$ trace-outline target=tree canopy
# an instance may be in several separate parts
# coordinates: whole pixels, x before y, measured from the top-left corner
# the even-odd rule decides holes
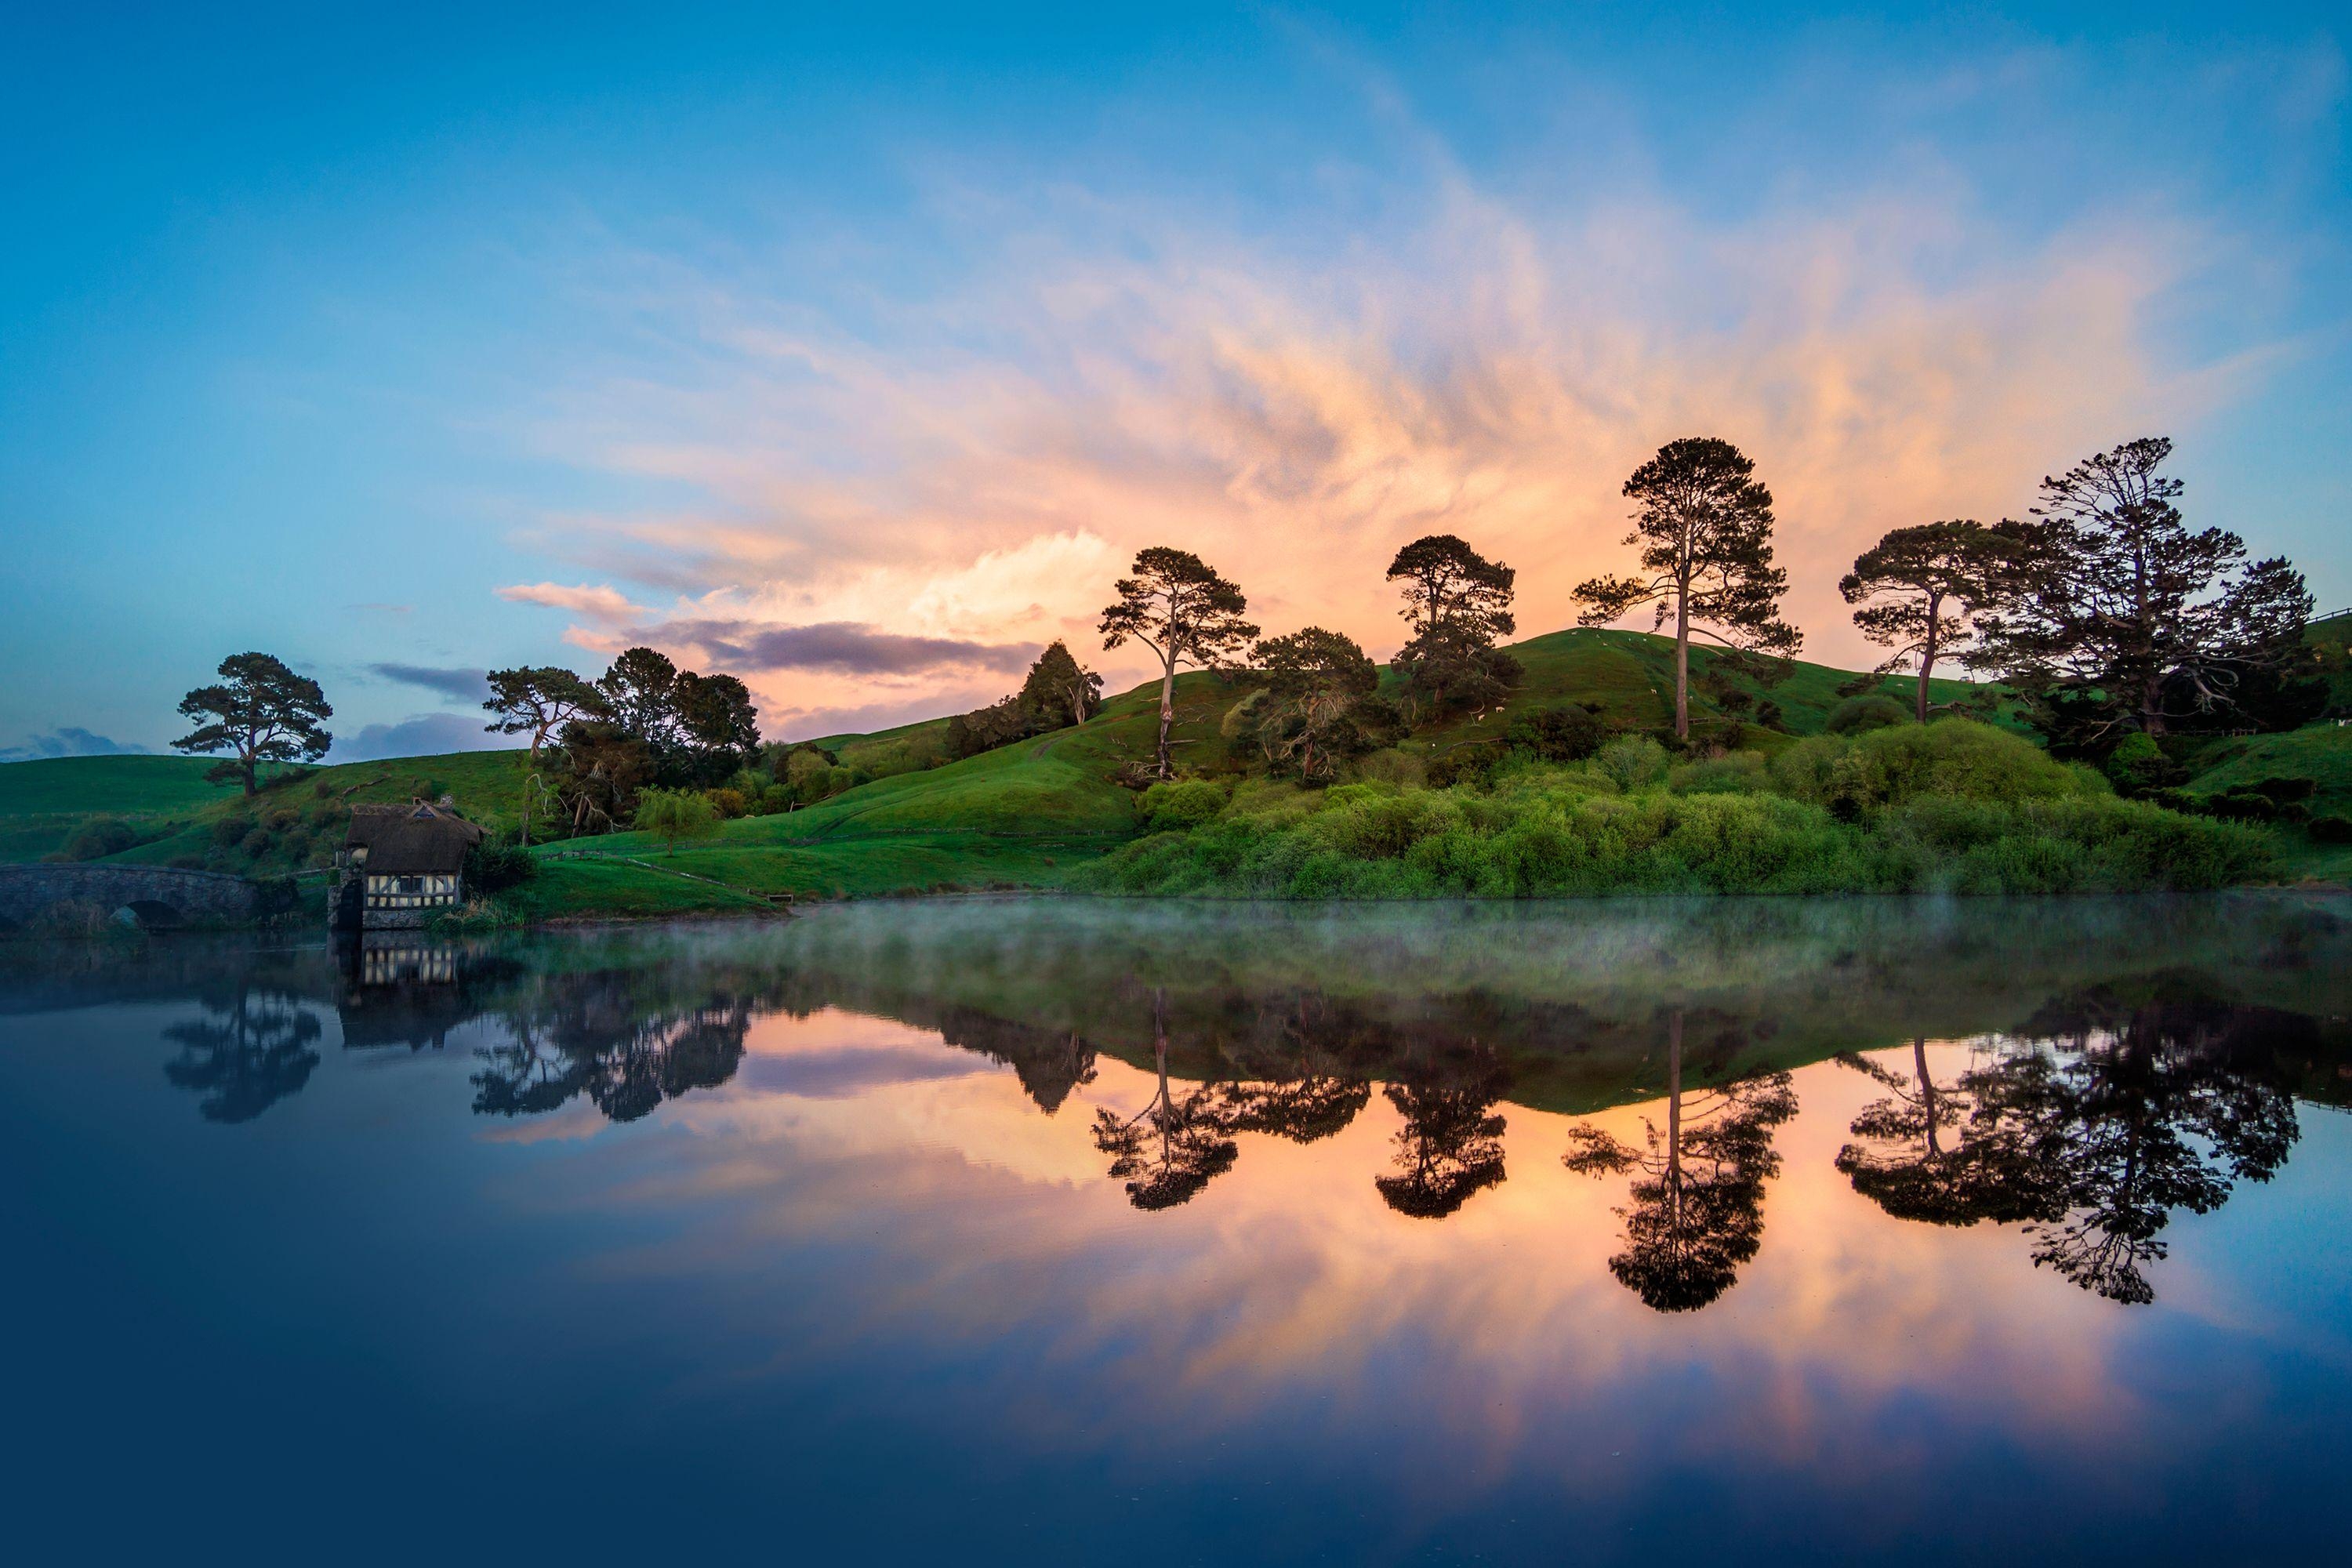
[[[1640,575],[1592,577],[1579,584],[1573,595],[1584,606],[1579,624],[1594,625],[1616,619],[1643,605],[1655,605],[1654,627],[1674,624],[1676,652],[1675,731],[1688,735],[1688,639],[1694,630],[1738,651],[1788,658],[1801,647],[1801,634],[1780,619],[1778,605],[1787,588],[1786,571],[1773,564],[1773,501],[1769,490],[1754,477],[1755,464],[1734,446],[1716,437],[1689,437],[1670,442],[1626,479],[1622,493],[1635,503],[1633,527],[1622,542],[1639,547]]]
[[[1162,679],[1156,755],[1157,776],[1171,778],[1171,732],[1174,722],[1174,678],[1180,668],[1215,668],[1229,662],[1258,635],[1258,627],[1244,618],[1247,600],[1238,586],[1217,574],[1196,554],[1166,547],[1150,547],[1137,553],[1130,576],[1115,584],[1117,600],[1104,609],[1099,626],[1106,649],[1116,649],[1131,639],[1150,649],[1162,662]]]
[[[183,697],[178,711],[197,723],[189,734],[170,742],[174,749],[195,753],[231,752],[205,775],[212,782],[239,782],[247,796],[256,794],[260,763],[316,760],[328,751],[333,739],[323,724],[333,713],[317,680],[297,674],[274,656],[248,651],[226,658],[217,668],[220,683],[196,688]]]
[[[1975,649],[1976,616],[1998,605],[2026,571],[2032,555],[2030,531],[2009,521],[1990,528],[1971,520],[1956,520],[1894,529],[1861,555],[1838,586],[1846,604],[1856,605],[1853,620],[1870,640],[1892,650],[1877,672],[1885,674],[1916,661],[1916,719],[1926,723],[1930,710],[1930,683],[1938,659],[1966,656]]]
[[[2185,487],[2161,469],[2172,452],[2168,439],[2143,437],[2094,457],[2042,483],[2032,569],[1982,624],[1982,646],[1970,661],[1997,671],[2025,696],[2036,722],[2053,741],[2074,748],[2105,748],[2133,730],[2155,735],[2176,727],[2235,719],[2258,703],[2286,727],[2315,715],[2326,699],[2316,683],[2299,680],[2314,658],[2302,637],[2313,604],[2301,574],[2279,556],[2248,563],[2242,540],[2222,529],[2190,530],[2178,505]]]
[[[604,713],[606,702],[597,689],[569,669],[557,667],[521,667],[488,672],[491,695],[482,705],[494,717],[484,728],[493,733],[530,735],[529,760],[535,767],[543,743],[575,718]]]
[[[1253,658],[1265,686],[1263,697],[1250,707],[1250,737],[1275,770],[1311,781],[1328,780],[1339,761],[1381,743],[1394,728],[1394,710],[1375,697],[1379,669],[1352,639],[1318,626],[1260,642]]]

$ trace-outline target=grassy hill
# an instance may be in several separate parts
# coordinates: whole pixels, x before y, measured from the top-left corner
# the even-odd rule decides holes
[[[1134,795],[1112,781],[1122,765],[1150,759],[1156,730],[1157,682],[1113,697],[1089,722],[961,761],[925,765],[944,753],[945,717],[870,734],[826,736],[820,743],[869,772],[901,769],[805,810],[725,822],[718,837],[667,855],[646,836],[628,832],[541,848],[542,874],[513,900],[525,919],[592,912],[634,915],[764,909],[771,895],[835,898],[960,889],[1049,887],[1137,834]],[[123,817],[141,841],[107,859],[274,875],[329,862],[352,803],[452,795],[467,816],[494,826],[515,818],[525,773],[521,752],[482,752],[332,766],[276,780],[255,799],[201,781],[207,762],[170,756],[70,759],[0,766],[0,860],[32,860],[58,851],[76,824],[100,813]],[[1595,628],[1550,633],[1512,647],[1527,673],[1503,710],[1420,732],[1401,749],[1425,757],[1500,735],[1515,716],[1573,701],[1592,707],[1615,729],[1657,729],[1671,719],[1672,642],[1647,634]],[[2352,731],[2330,727],[2211,744],[2191,789],[2210,794],[2270,776],[2317,777],[2321,809],[2352,810]],[[1852,673],[1802,661],[1768,689],[1743,679],[1727,683],[1780,709],[1777,731],[1740,725],[1739,744],[1769,750],[1820,731]],[[1217,767],[1227,751],[1218,725],[1244,689],[1198,671],[1179,679],[1174,737],[1181,765]],[[2352,876],[2352,853],[2307,845],[2290,863],[2308,875]],[[1694,687],[1694,719],[1731,724],[1713,700]],[[1981,689],[1941,679],[1935,696],[1950,702]],[[1713,649],[1693,649],[1694,681],[1719,657]],[[1888,676],[1878,689],[1908,701],[1910,681]],[[2344,622],[2314,630],[2341,645]]]

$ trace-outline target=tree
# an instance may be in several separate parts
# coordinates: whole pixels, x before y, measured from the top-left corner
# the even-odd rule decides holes
[[[1686,1095],[1681,1079],[1685,1013],[1678,1007],[1669,1014],[1667,1122],[1664,1131],[1645,1121],[1645,1147],[1638,1151],[1587,1122],[1572,1130],[1563,1162],[1570,1170],[1594,1175],[1633,1171],[1630,1206],[1617,1211],[1625,1222],[1625,1247],[1608,1262],[1612,1274],[1653,1310],[1663,1312],[1697,1310],[1720,1298],[1760,1246],[1763,1185],[1780,1167],[1770,1132],[1797,1111],[1790,1073],[1765,1073]]]
[[[709,837],[718,832],[719,815],[709,800],[698,792],[659,788],[644,790],[639,796],[633,825],[637,830],[650,833],[665,844],[667,854],[673,856],[680,840]]]
[[[1491,1049],[1477,1047],[1405,1065],[1384,1092],[1403,1121],[1395,1139],[1395,1172],[1375,1178],[1375,1187],[1391,1208],[1411,1217],[1441,1219],[1457,1212],[1473,1195],[1505,1180],[1504,1119],[1492,1109],[1508,1086],[1508,1068]]]
[[[257,794],[259,763],[315,760],[326,753],[333,739],[323,726],[333,711],[317,681],[297,674],[274,656],[248,651],[226,658],[216,668],[222,683],[191,689],[180,703],[178,712],[197,722],[191,733],[170,742],[174,749],[195,753],[233,752],[206,773],[207,782],[240,782],[246,796]]]
[[[1115,649],[1131,638],[1151,650],[1162,662],[1162,677],[1156,754],[1156,775],[1163,781],[1171,777],[1171,734],[1174,721],[1174,681],[1180,667],[1212,668],[1222,666],[1256,637],[1259,628],[1243,618],[1247,603],[1241,590],[1192,553],[1165,547],[1149,547],[1139,552],[1131,568],[1136,575],[1115,584],[1118,601],[1104,610],[1098,630],[1105,636],[1105,649]]]
[[[1511,610],[1516,573],[1513,568],[1486,559],[1457,536],[1428,535],[1402,547],[1386,572],[1387,580],[1399,583],[1405,604],[1401,613],[1416,637],[1442,626],[1454,626],[1478,634],[1490,643],[1513,634],[1517,626]]]
[[[1455,535],[1431,535],[1410,542],[1398,552],[1385,576],[1399,584],[1404,602],[1402,613],[1412,633],[1395,661],[1413,709],[1441,713],[1448,705],[1481,708],[1494,705],[1520,671],[1517,661],[1496,650],[1496,641],[1516,632],[1511,607],[1516,571],[1483,557]]]
[[[2033,1240],[2032,1261],[2108,1300],[2144,1305],[2156,1297],[2144,1266],[2168,1256],[2163,1234],[2174,1211],[2207,1214],[2225,1203],[2236,1180],[2268,1181],[2300,1136],[2294,1098],[2277,1074],[2284,1042],[2306,1060],[2317,1039],[2314,1020],[2215,1001],[2126,1002],[2096,990],[2046,1009],[2025,1025],[2034,1046],[1963,1077],[1961,1086],[1975,1100],[1962,1146],[2012,1170],[2032,1172],[2043,1200],[2025,1228]]]
[[[1842,1146],[1833,1163],[1858,1192],[1895,1218],[1965,1227],[1988,1220],[2007,1223],[2052,1218],[2063,1211],[2046,1169],[1997,1139],[1966,1137],[1965,1129],[1977,1106],[1975,1090],[1982,1078],[1939,1084],[1930,1072],[1925,1036],[1912,1041],[1913,1070],[1907,1078],[1857,1055],[1840,1056],[1838,1063],[1872,1078],[1890,1092],[1864,1106],[1850,1125],[1856,1141]]]
[[[180,1047],[180,1055],[164,1065],[166,1079],[176,1087],[205,1096],[196,1108],[205,1120],[233,1124],[250,1121],[281,1100],[300,1090],[321,1058],[312,1047],[323,1032],[320,1016],[293,996],[258,988],[239,979],[225,1003],[205,1003],[205,1017],[167,1026],[162,1034]]]
[[[719,673],[705,675],[688,671],[678,674],[671,689],[677,740],[675,761],[680,772],[689,782],[707,784],[719,781],[748,763],[761,747],[756,708],[743,681],[732,675]]]
[[[2302,637],[2314,604],[2301,575],[2282,557],[2243,563],[2246,552],[2240,536],[2217,528],[2191,531],[2177,505],[2185,487],[2159,470],[2172,450],[2167,438],[2142,438],[2092,458],[2042,484],[2034,568],[1982,626],[1982,646],[1970,662],[2000,673],[2024,694],[2036,722],[2053,740],[2078,749],[2102,748],[2132,729],[2158,736],[2183,722],[2243,710],[2252,689],[2310,668],[2313,658]]]
[[[487,678],[492,695],[482,706],[495,717],[485,728],[490,733],[530,734],[529,765],[536,768],[543,743],[575,718],[603,714],[605,701],[596,689],[570,670],[557,667],[520,667],[489,672]]]
[[[1159,1086],[1151,1100],[1133,1117],[1123,1119],[1108,1108],[1098,1110],[1093,1135],[1098,1151],[1113,1157],[1108,1174],[1123,1181],[1130,1202],[1140,1210],[1154,1211],[1180,1205],[1196,1195],[1212,1180],[1233,1166],[1239,1152],[1224,1124],[1216,1098],[1208,1089],[1197,1089],[1180,1098],[1173,1094],[1168,1072],[1167,999],[1164,990],[1155,989],[1153,995],[1154,1049]]]
[[[646,743],[657,756],[677,744],[675,690],[678,673],[674,662],[656,649],[635,646],[620,654],[594,684],[613,721],[625,733]]]
[[[1328,780],[1339,759],[1371,748],[1386,736],[1394,713],[1375,697],[1378,668],[1351,638],[1316,626],[1256,644],[1254,660],[1266,682],[1266,699],[1253,710],[1253,733],[1271,764],[1309,781]]]
[[[667,657],[647,647],[626,648],[594,685],[603,704],[601,714],[622,734],[643,743],[650,753],[657,776],[669,784],[711,784],[743,766],[760,747],[756,710],[747,688],[734,675],[680,672]]]
[[[1573,596],[1585,606],[1579,624],[1595,625],[1619,618],[1639,605],[1655,604],[1654,629],[1674,623],[1675,648],[1675,733],[1688,738],[1688,645],[1694,631],[1745,654],[1769,654],[1785,660],[1801,647],[1801,633],[1779,619],[1778,605],[1787,587],[1786,572],[1772,565],[1773,497],[1754,477],[1754,463],[1729,443],[1707,437],[1671,441],[1627,479],[1622,493],[1637,504],[1625,544],[1641,546],[1639,577],[1596,577],[1578,585]]]
[[[503,1014],[506,1026],[499,1042],[477,1050],[482,1069],[473,1076],[475,1113],[509,1117],[547,1113],[581,1096],[614,1122],[640,1120],[667,1100],[728,1082],[743,1059],[750,1026],[755,1015],[754,997],[719,987],[701,995],[648,997],[646,971],[604,970],[545,976]]]
[[[1869,639],[1893,651],[1875,673],[1895,671],[1916,658],[1918,669],[1915,710],[1918,722],[1927,722],[1930,708],[1930,682],[1939,658],[1966,656],[1974,647],[1976,616],[2000,603],[2031,559],[2030,531],[2009,521],[1990,529],[1972,520],[1956,520],[1894,529],[1855,560],[1853,569],[1838,584],[1845,602],[1857,606],[1853,620]]]
[[[1038,715],[1043,727],[1051,729],[1085,722],[1101,705],[1101,676],[1082,667],[1061,640],[1056,640],[1045,648],[1031,668],[1017,697],[1022,706]]]

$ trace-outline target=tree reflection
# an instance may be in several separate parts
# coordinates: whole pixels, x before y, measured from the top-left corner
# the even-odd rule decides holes
[[[1913,1039],[1911,1073],[1897,1073],[1857,1055],[1841,1056],[1838,1063],[1872,1078],[1891,1092],[1865,1106],[1850,1126],[1858,1142],[1842,1146],[1834,1163],[1858,1192],[1895,1218],[1968,1227],[1981,1221],[2009,1222],[2047,1217],[2055,1196],[2054,1182],[2016,1140],[1965,1136],[1986,1079],[1975,1072],[1953,1083],[1937,1083],[1930,1070],[1925,1036]]]
[[[1394,1173],[1376,1178],[1376,1187],[1392,1210],[1418,1218],[1443,1218],[1455,1213],[1475,1194],[1505,1179],[1504,1152],[1499,1140],[1507,1123],[1493,1110],[1509,1085],[1508,1068],[1492,1049],[1475,1045],[1422,1056],[1407,1063],[1384,1092],[1404,1121],[1395,1138]]]
[[[1645,1146],[1637,1150],[1588,1122],[1572,1130],[1564,1164],[1588,1175],[1633,1172],[1629,1205],[1617,1211],[1625,1222],[1624,1247],[1608,1261],[1612,1272],[1649,1307],[1662,1312],[1697,1310],[1720,1298],[1760,1247],[1762,1187],[1780,1168],[1771,1131],[1796,1113],[1796,1100],[1789,1073],[1772,1072],[1685,1094],[1682,1081],[1685,1014],[1677,1008],[1669,1016],[1667,1121],[1664,1132],[1645,1118]]]
[[[542,1114],[583,1095],[612,1121],[629,1121],[646,1116],[666,1099],[724,1084],[741,1062],[752,1012],[750,998],[725,994],[698,1006],[645,1008],[634,996],[625,974],[577,975],[506,1013],[509,1038],[478,1053],[484,1068],[473,1077],[476,1112],[509,1116]]]
[[[1313,999],[1301,995],[1283,1021],[1282,1035],[1291,1051],[1255,1050],[1245,1052],[1240,1064],[1251,1076],[1235,1076],[1220,1088],[1220,1113],[1230,1131],[1264,1132],[1306,1145],[1333,1136],[1347,1128],[1369,1103],[1371,1083],[1359,1073],[1350,1072],[1328,1048]]]
[[[1196,1195],[1212,1179],[1233,1167],[1239,1152],[1228,1133],[1218,1094],[1207,1088],[1197,1088],[1180,1099],[1173,1094],[1168,1071],[1167,996],[1164,990],[1154,989],[1152,1005],[1157,1089],[1150,1101],[1133,1117],[1123,1119],[1108,1108],[1098,1110],[1093,1135],[1098,1151],[1113,1157],[1108,1174],[1125,1181],[1129,1199],[1139,1210],[1154,1211],[1180,1205]]]
[[[206,1121],[236,1124],[253,1120],[278,1101],[302,1089],[321,1058],[311,1047],[323,1032],[319,1016],[292,996],[238,984],[229,1001],[205,1004],[205,1017],[168,1026],[163,1035],[181,1047],[179,1056],[164,1065],[165,1077],[174,1085],[204,1096],[196,1109]]]
[[[2032,1258],[2084,1289],[2118,1302],[2145,1304],[2156,1295],[2145,1268],[2168,1253],[2162,1233],[2176,1209],[2207,1214],[2225,1202],[2236,1180],[2267,1181],[2284,1161],[2300,1131],[2292,1096],[2273,1076],[2283,1035],[2312,1032],[2311,1020],[2295,1016],[2198,1002],[2128,1005],[2097,994],[2046,1011],[2031,1028],[2044,1039],[1961,1079],[1976,1101],[1961,1147],[2017,1183],[2032,1197]]]

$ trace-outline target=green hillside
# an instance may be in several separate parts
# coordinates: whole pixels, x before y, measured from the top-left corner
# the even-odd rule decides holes
[[[885,775],[804,810],[726,821],[715,837],[666,854],[644,834],[624,833],[540,847],[543,873],[509,901],[528,920],[586,913],[629,915],[765,909],[773,896],[838,898],[950,889],[1050,887],[1137,835],[1136,796],[1115,775],[1150,758],[1156,729],[1156,682],[1116,696],[1087,723],[943,764],[946,718],[821,741],[848,764]],[[120,816],[138,841],[106,860],[276,875],[330,863],[352,804],[452,795],[465,814],[495,827],[515,820],[526,766],[520,752],[498,751],[342,764],[276,778],[250,802],[233,787],[204,784],[205,759],[147,756],[69,759],[0,766],[0,860],[33,860],[58,852],[75,826],[95,816]],[[1540,636],[1511,647],[1526,672],[1503,709],[1417,733],[1399,750],[1425,760],[1501,736],[1516,716],[1574,702],[1594,708],[1611,728],[1630,731],[1660,729],[1671,720],[1672,642],[1645,634],[1589,627]],[[2192,760],[2192,794],[2216,795],[2272,777],[2312,777],[2319,783],[2314,810],[2352,812],[2352,731],[2326,724],[2289,734],[2212,742]],[[1719,655],[1694,648],[1693,720],[1747,748],[1772,751],[1822,729],[1851,672],[1801,661],[1769,689],[1741,678],[1725,683],[1750,697],[1742,723],[1698,686]],[[1231,765],[1219,725],[1244,689],[1214,675],[1194,672],[1179,679],[1175,750],[1181,767],[1213,772]],[[2329,878],[2352,874],[2352,851],[2290,837],[2290,869]],[[1935,684],[1937,701],[1959,700],[1983,689],[1948,679]],[[1277,800],[1295,786],[1252,784],[1254,801]],[[1908,703],[1911,682],[1888,676],[1878,689]],[[2342,621],[2314,628],[2325,659],[2331,634],[2341,644]],[[1773,730],[1751,722],[1766,700],[1779,708]]]

